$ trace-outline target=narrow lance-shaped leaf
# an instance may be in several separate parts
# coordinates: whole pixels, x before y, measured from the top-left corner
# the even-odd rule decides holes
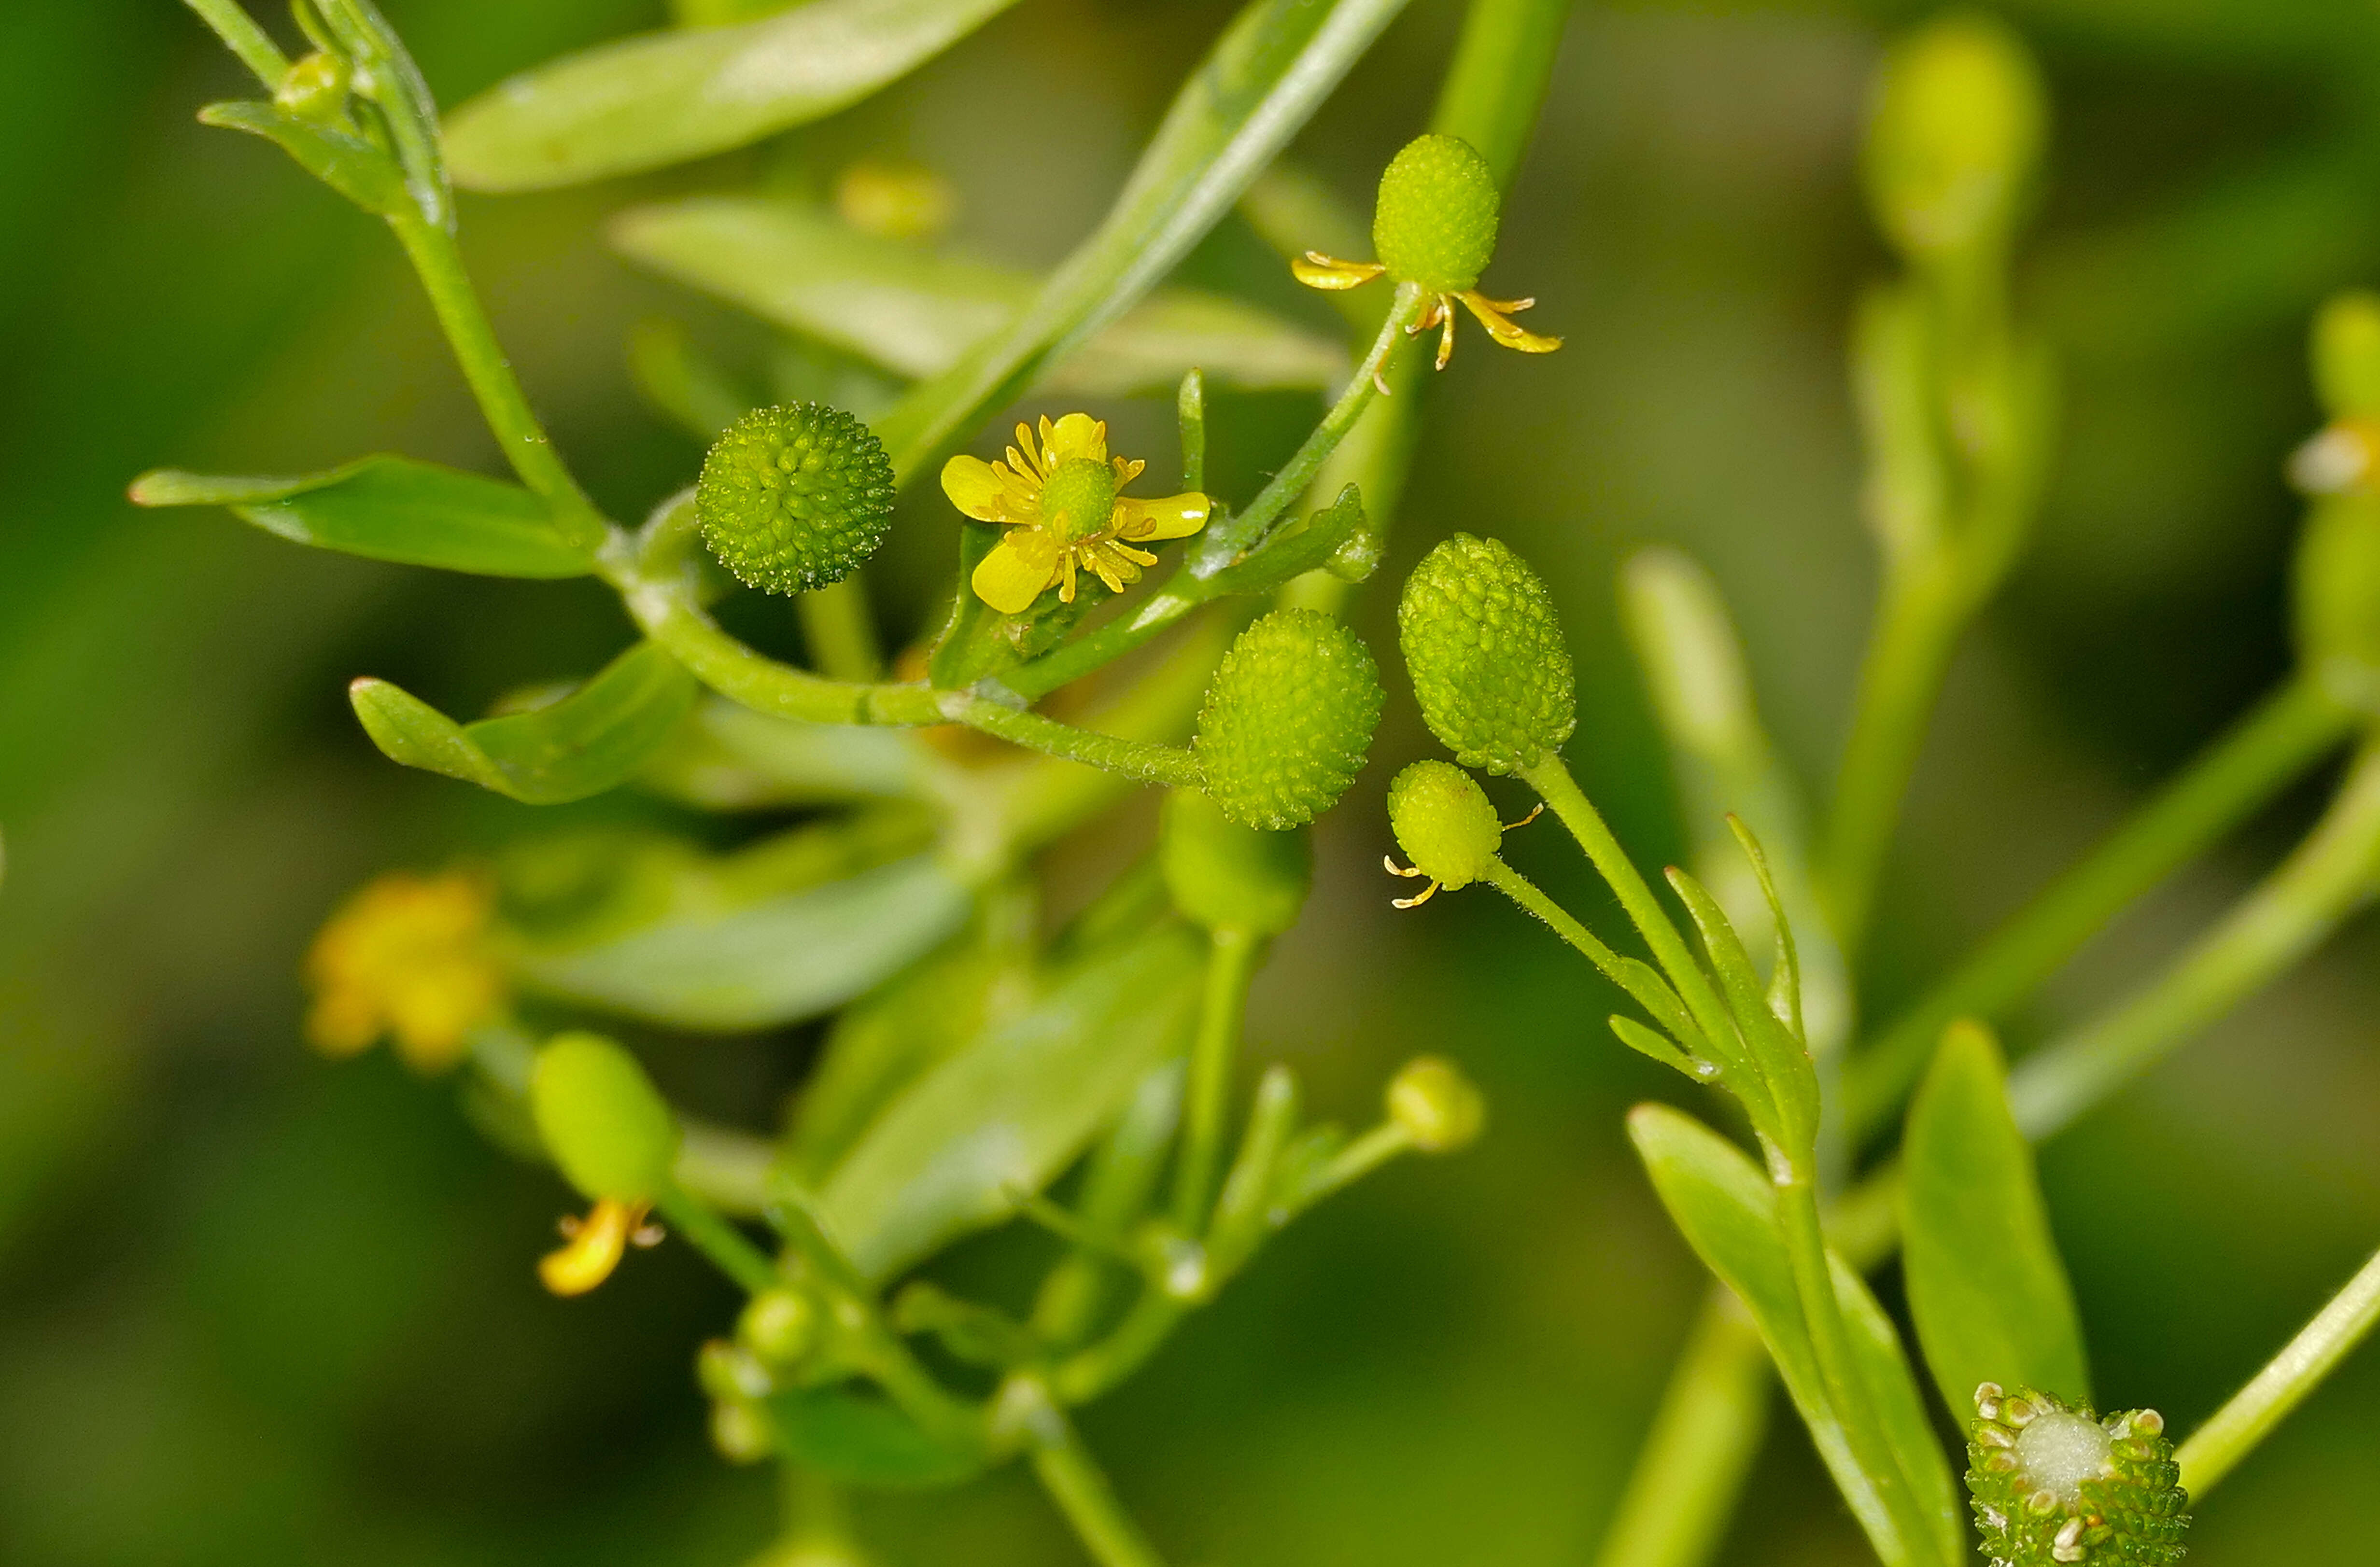
[[[563,540],[542,501],[517,485],[393,456],[373,456],[330,470],[296,477],[208,476],[164,468],[142,475],[128,492],[135,504],[150,507],[222,505],[259,527],[296,542],[394,562],[503,577],[559,579],[590,572],[592,558]]]
[[[464,780],[528,804],[558,804],[589,797],[625,783],[661,748],[692,707],[698,691],[694,679],[659,645],[641,641],[570,695],[537,710],[462,725],[389,682],[359,678],[350,686],[350,700],[364,728],[385,755],[405,765]]]
[[[1834,1282],[1845,1314],[1857,1367],[1926,1526],[1925,1538],[1904,1538],[1876,1485],[1862,1469],[1830,1406],[1779,1224],[1774,1189],[1749,1158],[1724,1138],[1684,1114],[1655,1104],[1632,1111],[1628,1128],[1664,1205],[1695,1253],[1752,1315],[1822,1458],[1888,1567],[1959,1562],[1964,1556],[1965,1525],[1948,1464],[1933,1437],[1916,1384],[1889,1321],[1855,1273],[1832,1259]]]
[[[467,188],[496,192],[548,188],[680,163],[739,147],[832,114],[898,79],[1011,5],[1014,0],[813,0],[794,9],[742,25],[645,34],[598,46],[516,76],[456,109],[448,118],[444,150],[454,178]]]
[[[2004,1065],[1991,1035],[1978,1024],[1961,1023],[1949,1028],[1911,1110],[1904,1146],[1903,1224],[1905,1279],[1919,1341],[1948,1407],[1962,1422],[1972,1414],[1975,1387],[1985,1381],[2037,1388],[2071,1404],[2091,1402],[2084,1342],[2072,1292],[2048,1224],[2031,1149],[2008,1108]]]
[[[329,127],[314,124],[266,102],[233,101],[206,105],[197,116],[204,125],[238,130],[275,142],[307,171],[361,209],[384,217],[395,213],[410,199],[404,170],[390,154],[360,138]]]

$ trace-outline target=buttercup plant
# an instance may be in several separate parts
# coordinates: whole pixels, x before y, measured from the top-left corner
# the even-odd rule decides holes
[[[860,1564],[845,1489],[954,1486],[1021,1462],[1102,1567],[1162,1561],[1086,1446],[1073,1413],[1128,1379],[1300,1214],[1396,1157],[1456,1154],[1488,1132],[1488,1108],[1449,1047],[1395,1073],[1364,1130],[1312,1118],[1285,1063],[1235,1089],[1250,984],[1311,890],[1310,826],[1356,790],[1388,698],[1374,654],[1335,612],[1379,564],[1415,433],[1421,332],[1448,363],[1459,305],[1509,348],[1557,349],[1481,291],[1565,8],[1550,0],[1473,0],[1434,115],[1379,176],[1368,261],[1337,261],[1292,230],[1352,226],[1257,178],[1391,18],[1402,0],[1253,0],[1195,68],[1106,217],[997,322],[963,340],[854,325],[861,287],[914,290],[914,325],[1010,284],[930,249],[952,192],[897,161],[854,164],[827,206],[759,189],[635,209],[612,230],[625,254],[771,321],[808,384],[757,407],[666,327],[639,335],[636,369],[660,410],[710,443],[699,470],[633,528],[602,514],[538,418],[461,263],[454,188],[547,189],[746,148],[866,98],[1001,10],[999,0],[680,6],[681,27],[547,63],[441,118],[428,85],[370,0],[296,0],[297,59],[235,0],[188,0],[262,90],[200,117],[269,140],[397,237],[508,465],[510,481],[385,455],[289,479],[144,474],[140,504],[222,506],[291,541],[414,565],[534,580],[591,577],[616,595],[638,637],[600,671],[468,723],[370,676],[348,690],[359,724],[389,759],[537,806],[633,789],[726,820],[700,837],[642,825],[525,835],[477,865],[386,873],[333,913],[306,961],[309,1040],[336,1057],[387,1040],[411,1068],[460,1077],[480,1125],[551,1163],[576,1207],[535,1271],[557,1297],[600,1289],[633,1246],[683,1242],[742,1292],[690,1360],[723,1458],[783,1465],[794,1505],[761,1562]],[[1694,820],[1694,867],[1645,877],[1569,770],[1579,683],[1551,589],[1481,517],[1422,553],[1397,601],[1397,640],[1423,722],[1453,759],[1415,759],[1387,787],[1402,911],[1485,882],[1544,921],[1630,1004],[1609,1025],[1622,1044],[1726,1095],[1751,1149],[1673,1107],[1640,1106],[1627,1126],[1659,1198],[1714,1281],[1602,1552],[1606,1567],[1684,1567],[1708,1558],[1754,1454],[1772,1371],[1881,1561],[2170,1564],[2205,1496],[2380,1318],[2378,1257],[2236,1399],[2175,1450],[2152,1410],[2094,1416],[2089,1355],[2031,1149],[2307,954],[2380,883],[2379,302],[2350,295],[2316,322],[2316,380],[2328,421],[2290,467],[2313,502],[2297,589],[2300,669],[2253,715],[1898,1019],[1863,1023],[1854,985],[1901,796],[1952,649],[2022,553],[2051,443],[2050,364],[2010,301],[2010,269],[2047,132],[2046,98],[2019,40],[1998,24],[1957,17],[1918,29],[1886,55],[1868,127],[1867,195],[1903,272],[1862,304],[1852,346],[1883,589],[1836,788],[1815,825],[1766,740],[1724,601],[1690,561],[1649,553],[1626,568],[1627,621]],[[2331,752],[2357,750],[2329,809],[2284,863],[2134,994],[2007,1064],[1991,1030],[2094,931]],[[1242,200],[1301,283],[1340,294],[1383,276],[1338,344],[1243,301],[1211,301],[1198,364],[1131,323],[1177,261]],[[686,1039],[815,1023],[824,1040],[781,1131],[771,1104],[722,1126],[674,1105],[648,1069]],[[1633,941],[1608,941],[1506,861],[1506,824],[1474,771],[1528,786],[1617,898]],[[1281,383],[1328,396],[1312,431],[1252,495],[1208,476],[1209,390]],[[1046,929],[1038,851],[1091,829],[1143,784],[1164,790],[1151,842]],[[880,637],[867,563],[911,521],[945,530],[948,591],[911,636]],[[1158,389],[1174,397],[1181,480],[1128,494],[1150,461],[1111,451],[1102,400]],[[920,1271],[957,1242],[999,1232],[1030,1288],[979,1299]],[[716,612],[737,588],[793,599],[810,668],[767,656]],[[1917,1353],[1862,1277],[1900,1246]],[[759,58],[803,58],[800,78],[727,93],[720,76]],[[1933,1423],[1946,1411],[1967,1437],[1967,1499]],[[940,489],[929,514],[896,521],[902,492]],[[737,813],[787,808],[798,824],[750,829]],[[721,227],[766,245],[722,263]]]

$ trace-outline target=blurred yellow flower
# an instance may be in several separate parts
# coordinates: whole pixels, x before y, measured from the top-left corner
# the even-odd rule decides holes
[[[626,1245],[651,1246],[662,1239],[661,1230],[645,1222],[650,1205],[607,1198],[597,1201],[585,1219],[568,1215],[560,1223],[565,1245],[541,1257],[538,1270],[540,1281],[552,1294],[567,1297],[589,1293],[606,1280],[621,1261]]]
[[[1152,501],[1123,496],[1118,491],[1145,469],[1144,462],[1108,456],[1105,424],[1081,412],[1039,420],[1038,434],[1021,422],[1005,461],[988,463],[969,456],[953,456],[941,476],[945,492],[962,513],[978,520],[1007,525],[1008,530],[973,573],[972,589],[988,605],[1006,614],[1022,612],[1052,585],[1060,585],[1062,601],[1074,601],[1078,570],[1094,574],[1113,591],[1137,579],[1157,556],[1133,544],[1187,536],[1202,528],[1209,516],[1208,497],[1194,492]]]
[[[426,877],[402,872],[382,876],[351,896],[323,927],[308,954],[304,972],[315,996],[305,1027],[309,1042],[325,1054],[343,1057],[365,1051],[385,1034],[407,1063],[421,1071],[444,1070],[462,1056],[471,1030],[496,1012],[504,1002],[504,978],[491,953],[492,890],[479,875],[458,871]]]

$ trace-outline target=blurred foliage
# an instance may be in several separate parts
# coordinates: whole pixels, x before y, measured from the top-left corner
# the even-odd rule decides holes
[[[503,843],[532,808],[384,763],[346,711],[345,679],[366,670],[458,711],[601,662],[625,630],[614,602],[587,583],[498,584],[288,549],[215,513],[138,514],[120,496],[142,466],[302,473],[383,447],[485,472],[494,458],[403,265],[376,228],[252,141],[202,133],[188,108],[234,87],[236,67],[184,12],[155,0],[0,8],[11,180],[0,205],[0,1559],[25,1563],[741,1561],[769,1533],[769,1479],[714,1462],[684,1347],[722,1327],[734,1293],[677,1247],[574,1304],[543,1295],[528,1266],[555,1211],[551,1175],[506,1161],[385,1055],[333,1070],[298,1050],[299,954],[339,893],[373,870]],[[2061,442],[2034,549],[1956,666],[1877,920],[1870,1008],[1887,1007],[2059,867],[2280,670],[2292,502],[2278,465],[2316,417],[2302,369],[2305,322],[2328,291],[2380,276],[2380,13],[2311,0],[2030,0],[2003,7],[2050,72],[2053,166],[2022,298],[2065,367]],[[1395,1172],[1315,1219],[1085,1423],[1150,1528],[1189,1561],[1557,1563],[1593,1549],[1702,1281],[1625,1148],[1619,1108],[1670,1086],[1585,1023],[1609,1007],[1539,929],[1484,895],[1393,917],[1378,869],[1387,776],[1427,746],[1408,697],[1393,693],[1371,775],[1319,834],[1316,897],[1257,988],[1251,1048],[1294,1062],[1322,1110],[1359,1118],[1391,1063],[1426,1049],[1457,1054],[1497,1108],[1484,1142],[1459,1162]],[[1666,771],[1612,607],[1615,562],[1642,541],[1677,541],[1707,564],[1737,613],[1783,760],[1807,779],[1831,764],[1871,589],[1842,353],[1855,292],[1884,265],[1857,214],[1856,134],[1873,52],[1909,6],[1584,6],[1505,222],[1506,259],[1572,346],[1523,374],[1474,352],[1439,381],[1385,583],[1452,528],[1495,532],[1540,565],[1567,613],[1584,708],[1574,765],[1639,853],[1682,854]],[[515,359],[601,502],[625,516],[685,480],[698,449],[635,397],[625,344],[637,322],[666,313],[758,381],[768,356],[721,314],[605,252],[597,223],[616,207],[769,177],[813,194],[862,151],[917,159],[957,192],[956,241],[1002,266],[1045,267],[1092,225],[1187,61],[1229,13],[1210,0],[1028,0],[877,100],[757,151],[597,189],[466,202],[467,244]],[[2358,931],[2041,1157],[2046,1197],[2109,1406],[2154,1403],[2186,1430],[2298,1324],[2380,1229],[2380,993],[2369,932]],[[2210,1561],[2338,1560],[2380,1536],[2369,1475],[2380,1367],[2368,1354],[2323,1391],[2200,1519],[2192,1545]],[[445,103],[564,50],[663,20],[657,4],[394,0],[387,6]],[[1416,127],[1456,17],[1429,3],[1395,26],[1298,145],[1299,158],[1350,196]],[[888,1563],[1072,1561],[1060,1524],[1014,1473],[978,1488],[863,1500],[865,1531]],[[2314,789],[2099,941],[2017,1031],[2034,1034],[2143,968],[2285,844],[2319,798]],[[1804,1438],[1779,1420],[1730,1561],[1833,1562],[1860,1548]],[[722,1118],[780,1101],[816,1046],[809,1026],[672,1052],[672,1094]],[[1312,412],[1304,393],[1218,394],[1212,461],[1234,487],[1277,467]],[[1329,330],[1248,230],[1227,224],[1182,271]],[[906,504],[877,586],[905,623],[939,586],[948,523],[928,495]],[[1551,839],[1517,835],[1507,852],[1574,908],[1609,910]],[[1154,401],[1105,410],[1132,449],[1157,449],[1171,411]],[[997,1257],[961,1248],[949,1277],[996,1291]],[[600,826],[636,808],[607,799],[543,817]],[[1357,620],[1389,646],[1385,593]]]

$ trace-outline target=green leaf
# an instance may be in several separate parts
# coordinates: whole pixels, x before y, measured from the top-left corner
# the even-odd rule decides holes
[[[1012,1214],[1019,1194],[1040,1191],[1124,1106],[1148,1069],[1183,1047],[1194,1016],[1201,967],[1199,945],[1181,925],[1168,924],[1135,942],[1088,958],[1025,1014],[990,1028],[916,1082],[884,1111],[836,1171],[820,1196],[821,1218],[863,1273],[880,1281],[920,1260],[960,1233],[998,1222]]]
[[[462,725],[390,683],[365,677],[350,685],[350,701],[365,729],[383,753],[402,764],[470,782],[527,804],[557,804],[590,797],[625,782],[666,742],[693,705],[698,688],[695,680],[660,645],[639,641],[580,687],[558,700],[529,711]]]
[[[707,157],[826,116],[901,77],[1008,6],[1014,0],[813,0],[788,12],[738,26],[638,35],[569,55],[507,79],[449,115],[444,150],[455,180],[467,188],[496,192],[549,188]]]
[[[367,212],[386,217],[410,203],[405,171],[395,158],[361,138],[309,122],[264,102],[233,101],[206,105],[197,116],[202,124],[246,132],[275,142],[308,172]]]
[[[225,505],[245,519],[292,541],[394,562],[503,577],[559,579],[590,572],[593,559],[564,541],[542,501],[516,485],[393,456],[373,456],[330,470],[297,477],[208,476],[164,468],[144,474],[130,486],[130,499],[144,507]]]
[[[939,760],[914,731],[883,727],[818,723],[764,714],[722,698],[707,697],[638,775],[641,785],[676,800],[710,811],[760,810],[869,799],[931,799]]]
[[[2009,1110],[2004,1063],[1990,1034],[1978,1024],[1961,1022],[1949,1029],[1910,1112],[1904,1146],[1903,1226],[1905,1279],[1920,1343],[1946,1403],[1961,1425],[1969,1416],[1975,1387],[1985,1380],[2036,1388],[2071,1404],[2090,1403],[2091,1392],[2083,1338],[2071,1288],[2051,1233],[2031,1149]]]
[[[580,944],[537,946],[521,956],[521,978],[547,994],[684,1027],[730,1032],[784,1025],[833,1011],[939,946],[965,920],[972,894],[933,855],[920,854],[841,878],[754,899],[735,899],[717,868],[686,868],[667,913],[628,929]]]
[[[1403,6],[1406,0],[1252,0],[1193,71],[1107,218],[1048,279],[1033,303],[1007,327],[980,343],[948,370],[918,387],[875,424],[905,484],[971,431],[984,415],[1035,382],[1045,365],[1066,358],[1138,301],[1232,205]]]
[[[897,1407],[883,1398],[847,1386],[782,1391],[768,1401],[782,1439],[784,1455],[832,1478],[852,1484],[894,1488],[923,1488],[947,1485],[970,1476],[984,1467],[984,1455],[947,1447],[929,1435]]]
[[[821,209],[792,200],[746,197],[706,197],[627,211],[612,225],[612,241],[624,254],[666,276],[724,298],[772,322],[839,347],[913,380],[940,374],[1027,309],[1038,291],[1032,276],[860,233]],[[1119,395],[1171,386],[1194,364],[1218,381],[1252,388],[1323,387],[1345,376],[1347,358],[1340,345],[1232,298],[1178,289],[1160,292],[1101,332],[1044,379],[1044,389],[1087,395]]]
[[[1916,1384],[1888,1319],[1855,1273],[1831,1257],[1836,1291],[1847,1318],[1861,1377],[1933,1535],[1927,1541],[1902,1540],[1882,1495],[1853,1457],[1852,1446],[1831,1410],[1794,1283],[1791,1262],[1779,1229],[1775,1191],[1754,1162],[1726,1139],[1680,1111],[1645,1104],[1632,1112],[1628,1128],[1665,1207],[1694,1250],[1750,1312],[1822,1457],[1879,1554],[1888,1564],[1957,1562],[1964,1558],[1965,1524],[1948,1465],[1930,1428]]]

